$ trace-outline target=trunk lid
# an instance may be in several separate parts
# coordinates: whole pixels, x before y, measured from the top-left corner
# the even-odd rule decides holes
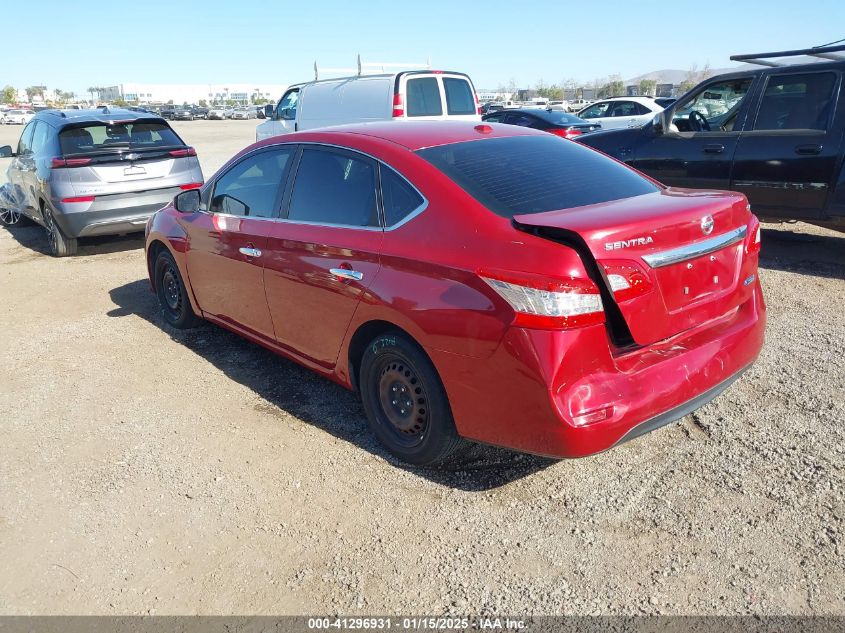
[[[569,243],[582,251],[582,257],[592,257],[598,265],[599,274],[623,317],[636,344],[649,345],[729,312],[750,298],[753,288],[748,278],[756,273],[756,266],[746,255],[747,234],[751,216],[744,195],[728,192],[665,189],[655,193],[571,209],[513,216],[518,228]],[[619,290],[610,276],[625,277],[636,290]]]

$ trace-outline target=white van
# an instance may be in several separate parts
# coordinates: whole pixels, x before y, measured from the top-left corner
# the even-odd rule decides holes
[[[345,124],[391,120],[459,120],[480,121],[479,106],[473,84],[465,73],[424,70],[328,79],[294,85],[288,88],[267,120],[256,127],[256,140],[298,131]]]

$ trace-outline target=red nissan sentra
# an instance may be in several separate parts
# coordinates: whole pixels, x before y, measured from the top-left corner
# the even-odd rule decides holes
[[[683,417],[720,394],[757,358],[764,340],[765,306],[758,277],[759,224],[741,193],[670,189],[585,146],[541,132],[514,126],[448,122],[358,124],[271,138],[244,149],[200,189],[183,192],[148,223],[146,249],[149,274],[167,323],[182,329],[206,318],[359,392],[373,432],[394,456],[415,464],[437,464],[457,457],[468,439],[554,457],[576,457],[596,453]]]

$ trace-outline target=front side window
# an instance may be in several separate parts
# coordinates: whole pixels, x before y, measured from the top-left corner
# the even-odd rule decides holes
[[[680,131],[688,131],[695,128],[684,124],[694,112],[700,115],[705,119],[710,130],[732,131],[736,116],[752,84],[752,78],[743,78],[710,84],[683,103],[679,104],[674,111],[674,122]]]
[[[23,132],[19,141],[17,154],[20,156],[27,155],[32,153],[32,140],[35,127],[38,122],[32,121],[26,127]]]
[[[836,82],[836,75],[831,72],[818,72],[813,73],[786,75],[775,75],[770,77],[755,121],[754,130],[809,129],[824,130],[828,127],[833,101],[833,93]]]
[[[389,168],[382,166],[380,170],[381,183],[385,220],[385,225],[389,227],[396,224],[420,207],[424,201],[421,195],[404,179]]]
[[[288,120],[294,120],[296,117],[296,112],[298,101],[299,89],[295,90],[292,90],[285,94],[278,104],[277,111],[280,118]]]
[[[286,181],[294,148],[284,147],[258,153],[239,162],[216,181],[209,206],[209,212],[240,216],[265,218],[274,217],[280,190]]]
[[[660,188],[630,168],[584,146],[549,135],[496,138],[443,145],[417,150],[418,154],[436,167],[488,209],[504,217],[573,208],[657,192]]]
[[[436,77],[408,79],[406,85],[407,103],[407,114],[409,117],[416,116],[439,116],[443,113],[439,86]]]
[[[295,221],[358,227],[379,226],[376,198],[375,167],[371,161],[344,152],[306,147],[302,154],[296,174],[287,217]]]
[[[606,117],[611,102],[601,102],[592,105],[578,114],[579,117],[583,119],[590,119]]]
[[[444,77],[443,82],[446,97],[447,109],[448,114],[453,115],[472,115],[477,114],[476,106],[474,96],[468,81],[464,79]]]

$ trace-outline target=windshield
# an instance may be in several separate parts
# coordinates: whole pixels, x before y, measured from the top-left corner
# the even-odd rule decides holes
[[[59,137],[62,153],[66,155],[104,151],[120,148],[129,148],[139,150],[164,147],[183,146],[183,142],[167,124],[159,121],[134,121],[130,122],[99,123],[66,128],[60,132]]]
[[[418,154],[444,173],[484,206],[503,217],[579,207],[656,192],[660,189],[650,181],[631,169],[585,146],[550,135],[497,138],[444,145],[418,150]]]

